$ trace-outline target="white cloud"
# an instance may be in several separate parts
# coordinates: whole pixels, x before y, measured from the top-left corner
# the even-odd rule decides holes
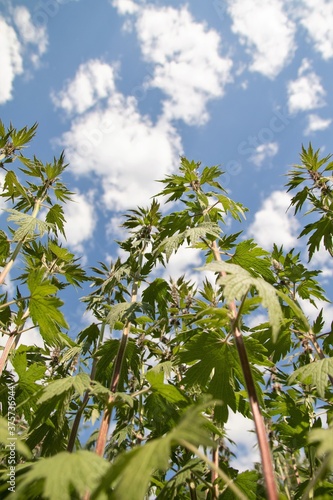
[[[156,191],[156,185],[155,180],[161,178],[167,173],[172,171],[174,167],[179,161],[179,155],[182,151],[180,138],[174,127],[162,117],[154,124],[148,116],[142,116],[137,108],[137,102],[134,97],[125,97],[115,89],[106,101],[103,109],[97,105],[83,113],[72,121],[70,130],[63,134],[60,142],[66,149],[66,156],[70,162],[72,171],[77,175],[94,175],[94,180],[101,179],[104,192],[102,198],[106,206],[112,210],[122,210],[141,204],[146,205],[150,198]],[[74,96],[64,90],[60,93],[61,99],[67,109],[77,110],[77,102]],[[91,96],[91,89],[97,87],[93,84],[86,89],[87,95]],[[91,76],[89,62],[85,66]],[[72,89],[71,82],[65,88]],[[83,102],[89,102],[83,94]],[[99,94],[94,94],[96,100]],[[79,73],[83,71],[81,66]]]
[[[53,92],[51,95],[53,103],[58,107],[62,108],[68,113],[76,113],[80,114],[86,111],[94,105],[100,100],[114,94],[115,90],[116,67],[105,63],[99,60],[91,60],[80,66],[73,80],[67,82],[64,89],[57,94]]]
[[[232,31],[240,36],[240,43],[246,46],[246,50],[252,57],[253,61],[248,68],[252,71],[258,72],[270,78],[275,78],[284,67],[289,63],[292,58],[296,48],[294,39],[295,31],[295,25],[284,11],[283,2],[280,0],[267,0],[265,3],[260,0],[228,0],[228,11],[232,19]]]
[[[64,209],[64,213],[66,221],[65,226],[66,240],[67,244],[77,251],[84,253],[84,243],[92,238],[97,219],[94,211],[93,194],[89,193],[85,195],[81,194],[76,189],[76,193],[73,197],[73,201],[65,205]]]
[[[298,15],[301,21],[302,26],[307,30],[314,43],[314,48],[322,55],[323,59],[327,60],[333,57],[333,4],[331,0],[303,0],[298,10]]]
[[[179,9],[169,7],[157,7],[151,5],[140,8],[137,12],[136,29],[144,60],[154,65],[152,76],[145,85],[160,89],[167,97],[163,103],[164,114],[167,120],[180,119],[190,125],[206,123],[209,117],[207,105],[210,100],[223,97],[225,85],[231,81],[231,73],[232,62],[230,58],[219,55],[221,38],[219,34],[212,29],[208,30],[205,25],[194,20],[186,5]],[[124,2],[115,2],[120,6]]]
[[[0,97],[0,104],[4,103],[12,98],[13,83],[16,76],[23,72],[23,61],[21,53],[21,46],[15,31],[5,20],[5,19],[0,16],[0,62],[1,74]]]
[[[287,249],[297,245],[297,232],[299,224],[296,218],[287,210],[290,204],[291,198],[285,191],[274,191],[263,203],[261,208],[255,215],[253,223],[250,226],[247,233],[249,237],[253,237],[259,245],[269,250],[273,244],[282,245]]]
[[[186,275],[185,279],[195,283],[199,284],[204,276],[202,272],[196,270],[199,266],[203,264],[201,258],[201,252],[199,249],[191,248],[184,244],[178,249],[177,253],[173,254],[165,268],[159,265],[158,270],[159,274],[162,269],[163,271],[163,278],[167,280],[171,277],[176,280],[182,275]]]
[[[315,321],[321,309],[323,309],[324,330],[330,330],[331,324],[333,320],[333,308],[332,304],[327,303],[327,302],[316,299],[316,307],[307,300],[302,299],[298,297],[298,300],[302,309],[305,314],[310,320],[311,322]]]
[[[254,424],[252,420],[244,417],[239,413],[234,413],[230,410],[230,417],[226,425],[226,429],[228,438],[235,442],[235,446],[231,445],[231,450],[235,453],[236,457],[231,459],[231,465],[240,471],[244,471],[252,468],[254,462],[260,462],[260,459],[258,447],[256,446],[257,442],[256,435],[253,431],[254,429]]]
[[[28,44],[35,45],[37,50],[37,54],[32,52],[31,57],[34,64],[38,66],[39,60],[41,55],[46,52],[48,43],[48,39],[46,30],[45,26],[35,26],[32,22],[30,13],[26,7],[22,6],[19,6],[13,9],[13,16],[14,22],[18,30],[21,39],[24,46]]]
[[[256,148],[255,153],[248,159],[251,161],[258,167],[261,167],[266,160],[273,157],[277,154],[279,149],[278,144],[279,143],[273,142],[268,142],[270,143],[265,143],[261,144]]]
[[[113,0],[111,3],[118,11],[120,15],[129,14],[133,14],[137,12],[139,8],[139,7],[134,1],[130,0]]]
[[[311,70],[311,64],[307,59],[303,59],[301,66],[298,71],[298,79],[289,82],[287,87],[288,97],[288,107],[290,113],[297,113],[297,112],[310,110],[325,106],[325,97],[326,93],[322,85],[319,77],[315,72]]]
[[[27,8],[23,6],[19,6],[13,9],[9,9],[10,13],[7,19],[0,15],[0,62],[1,74],[0,97],[0,105],[12,99],[14,81],[16,76],[21,75],[24,71],[27,75],[27,65],[23,65],[25,60],[30,59],[34,66],[38,66],[42,54],[46,51],[48,42],[47,33],[45,27],[36,26],[32,23],[31,16]],[[10,16],[11,16],[14,26],[9,23]],[[16,26],[16,31],[13,27]]]
[[[324,119],[319,116],[315,114],[309,114],[308,117],[308,125],[305,131],[304,132],[305,135],[309,135],[315,132],[324,130],[328,128],[332,122],[332,119]]]

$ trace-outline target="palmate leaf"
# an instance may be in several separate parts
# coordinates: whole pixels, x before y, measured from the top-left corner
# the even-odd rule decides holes
[[[73,389],[77,394],[81,396],[86,390],[90,388],[91,380],[88,374],[84,373],[79,373],[78,375],[64,378],[50,382],[43,390],[42,394],[38,401],[39,404],[49,400],[60,396],[67,392],[69,392]]]
[[[206,426],[208,422],[201,414],[213,401],[206,402],[195,406],[191,406],[184,414],[178,425],[163,437],[149,442],[143,446],[133,448],[130,452],[119,455],[105,475],[102,481],[101,487],[96,490],[90,500],[95,500],[99,498],[99,494],[102,489],[108,493],[108,498],[116,500],[141,499],[144,498],[150,482],[152,474],[157,470],[166,470],[168,466],[172,447],[185,440],[196,446],[213,446],[208,430]],[[114,490],[111,494],[109,491],[110,485],[114,487]]]
[[[223,342],[223,338],[216,332],[202,332],[192,337],[190,342],[186,343],[183,350],[179,354],[179,359],[180,363],[190,364],[182,381],[185,386],[198,386],[217,400],[222,401],[222,405],[215,408],[215,418],[220,422],[226,422],[228,418],[228,406],[236,413],[237,408],[236,391],[239,390],[239,381],[244,385],[243,375],[237,351],[234,345]]]
[[[247,500],[256,500],[265,498],[265,493],[263,487],[259,481],[259,474],[255,471],[251,471],[247,470],[237,475],[237,476],[234,480],[234,484],[246,495]],[[219,499],[224,500],[237,500],[238,497],[228,488],[223,494],[219,496]]]
[[[7,209],[5,210],[11,214],[7,219],[16,223],[19,227],[15,232],[13,236],[13,241],[21,241],[27,237],[33,237],[37,233],[40,237],[46,232],[53,228],[53,224],[48,223],[34,217],[28,214],[25,214],[13,209]]]
[[[263,279],[254,277],[245,269],[238,265],[221,261],[209,263],[202,270],[210,270],[216,272],[221,272],[226,273],[225,276],[220,276],[219,281],[223,287],[223,292],[226,300],[230,302],[236,300],[242,300],[243,296],[248,293],[250,288],[254,287],[257,291],[263,306],[268,309],[268,314],[272,329],[272,334],[273,340],[276,340],[283,317],[281,308],[276,290],[273,286]]]
[[[156,251],[164,250],[166,255],[166,259],[168,262],[173,252],[176,252],[185,240],[189,245],[194,245],[202,238],[209,236],[219,237],[221,232],[221,231],[218,225],[210,222],[205,222],[195,227],[189,228],[182,232],[171,235],[173,236],[168,236],[165,240],[161,242]]]
[[[312,384],[316,386],[318,394],[321,398],[325,396],[325,390],[327,386],[329,381],[328,376],[333,376],[333,358],[325,358],[314,362],[299,368],[291,375],[289,379],[289,383],[294,383],[297,379],[303,382],[309,380]]]
[[[43,498],[50,500],[70,500],[77,497],[78,494],[81,498],[86,493],[96,488],[102,476],[108,468],[108,462],[94,453],[84,450],[80,450],[75,453],[61,452],[54,456],[39,460],[33,463],[29,469],[18,477],[15,498],[24,499]],[[104,499],[101,495],[99,498]]]

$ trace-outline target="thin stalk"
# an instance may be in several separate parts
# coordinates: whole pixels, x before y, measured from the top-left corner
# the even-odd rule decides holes
[[[23,329],[24,323],[26,322],[23,322],[20,328],[17,329],[17,331],[8,336],[4,349],[2,352],[0,359],[0,377],[2,374],[3,370],[4,370],[7,363],[8,357],[14,345],[16,347],[20,339]],[[29,308],[27,308],[22,317],[22,320],[26,320],[29,316],[30,312]]]
[[[124,328],[115,361],[110,386],[110,390],[112,394],[109,397],[106,410],[105,410],[99,431],[99,433],[96,444],[96,453],[103,458],[107,439],[107,435],[110,424],[112,413],[114,398],[114,394],[117,390],[119,382],[121,370],[123,363],[131,327],[131,322],[127,321]],[[131,303],[135,303],[137,300],[141,266],[142,265],[143,251],[140,254],[140,260],[137,273],[133,282],[131,296]]]
[[[25,239],[24,237],[23,239],[18,242],[14,250],[10,259],[7,263],[0,275],[0,285],[3,284],[15,261],[24,243]],[[38,198],[35,202],[33,211],[31,215],[34,218],[36,218],[40,208],[42,202],[42,198]]]
[[[184,447],[190,451],[207,464],[210,469],[214,470],[221,479],[226,483],[227,487],[231,489],[238,499],[243,500],[247,500],[247,498],[242,492],[226,474],[211,460],[202,452],[195,446],[185,440],[179,440],[179,444]]]
[[[275,480],[272,456],[267,436],[264,420],[262,416],[250,365],[242,334],[237,325],[237,308],[233,301],[228,304],[232,317],[233,321],[232,325],[235,342],[240,360],[248,394],[257,436],[261,458],[266,489],[269,500],[278,500],[278,494]],[[214,257],[216,261],[222,261],[216,241],[214,241],[211,246]],[[224,272],[220,272],[220,276],[224,276]]]
[[[67,452],[73,452],[74,447],[79,428],[82,415],[85,408],[89,400],[90,394],[89,390],[87,390],[84,395],[81,405],[76,414],[72,427],[67,447]],[[92,381],[95,379],[97,363],[97,358],[94,358],[92,365],[90,376],[90,380]],[[104,335],[105,327],[105,323],[102,323],[99,337],[96,350],[100,345]]]
[[[217,469],[213,469],[211,471],[211,479],[213,488],[213,492],[212,497],[214,500],[218,499],[219,495],[219,489],[218,485],[214,483],[218,477],[218,474]],[[219,464],[219,447],[217,444],[217,447],[213,449],[212,454],[212,460],[216,467],[217,468],[218,468]]]
[[[330,459],[330,455],[327,455],[324,459],[320,466],[312,477],[305,490],[301,498],[301,500],[307,500],[312,497],[313,499],[313,489],[316,483],[320,478],[327,467]]]

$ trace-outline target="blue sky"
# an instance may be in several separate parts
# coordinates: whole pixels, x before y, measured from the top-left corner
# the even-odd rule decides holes
[[[274,242],[302,250],[302,243],[297,238],[299,227],[291,212],[286,212],[290,199],[284,190],[285,174],[291,165],[298,162],[301,145],[310,142],[327,154],[332,152],[333,108],[332,84],[333,38],[333,3],[325,0],[211,0],[176,1],[104,0],[70,0],[12,1],[0,0],[0,117],[7,126],[11,120],[16,127],[39,123],[38,133],[29,152],[48,162],[64,148],[70,166],[65,179],[76,193],[76,203],[67,208],[67,239],[69,247],[82,256],[87,267],[117,254],[112,241],[120,237],[120,216],[125,210],[149,203],[149,198],[161,188],[154,180],[177,170],[180,154],[209,165],[219,164],[227,172],[221,183],[229,190],[230,196],[250,209],[245,227],[245,236],[252,237],[269,250]],[[200,263],[198,255],[193,249],[190,267],[188,253],[179,252],[171,262],[166,275],[182,273]],[[314,265],[324,270],[324,280],[329,280],[333,273],[333,266],[322,251],[314,259]],[[80,328],[76,315],[81,309],[76,304],[69,314],[69,322]],[[324,310],[327,323],[333,319],[333,309],[329,303]],[[305,310],[310,316],[314,312],[309,308]]]

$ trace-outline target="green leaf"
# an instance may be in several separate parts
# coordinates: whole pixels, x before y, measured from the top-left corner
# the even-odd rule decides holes
[[[10,253],[10,245],[7,236],[4,231],[0,230],[0,265],[4,265]]]
[[[325,397],[325,390],[327,386],[329,381],[328,376],[333,376],[333,358],[326,358],[324,359],[318,360],[307,365],[301,367],[296,370],[289,378],[289,383],[294,383],[296,379],[300,380],[301,382],[310,383],[309,382],[316,386],[319,397]]]
[[[130,319],[137,310],[141,308],[142,304],[138,302],[123,302],[113,305],[107,317],[107,321],[111,330],[114,326],[117,321],[121,321],[123,322]]]
[[[27,214],[25,214],[13,209],[7,209],[5,210],[11,214],[7,219],[16,223],[19,227],[15,232],[13,236],[13,241],[23,241],[26,237],[30,238],[36,234],[35,233],[39,236],[41,236],[46,232],[50,230],[53,226],[50,224]]]
[[[247,499],[251,500],[255,500],[259,498],[266,498],[262,495],[258,495],[258,490],[263,490],[259,483],[259,474],[255,471],[251,471],[247,470],[237,475],[233,482],[239,489],[241,491],[245,494]],[[228,487],[227,490],[219,496],[219,499],[224,500],[237,500],[238,497]],[[260,492],[263,494],[264,491]]]
[[[182,393],[178,388],[170,384],[164,384],[164,373],[160,371],[155,367],[146,373],[146,377],[151,386],[152,389],[157,392],[164,397],[167,401],[171,403],[188,402],[188,400]]]
[[[199,405],[191,406],[184,414],[178,425],[171,431],[161,438],[150,441],[143,446],[136,447],[129,451],[118,456],[102,480],[102,488],[108,493],[110,486],[114,486],[114,491],[109,497],[117,500],[140,499],[144,498],[148,488],[153,473],[158,470],[165,470],[167,469],[172,446],[176,445],[183,440],[185,440],[195,445],[209,446],[213,445],[206,427],[207,420],[203,417],[201,413],[206,408],[208,403],[206,402]],[[92,496],[92,500],[97,500],[101,487]]]
[[[227,273],[219,278],[219,282],[222,284],[224,296],[228,302],[236,300],[242,300],[243,296],[248,293],[250,287],[255,287],[261,300],[262,305],[268,309],[269,320],[272,326],[272,332],[273,340],[276,340],[283,318],[281,307],[277,295],[276,289],[262,278],[254,278],[249,272],[238,265],[221,261],[209,263],[203,269],[221,273]]]
[[[77,375],[59,379],[51,382],[44,388],[41,396],[38,401],[39,405],[44,402],[57,397],[73,390],[75,393],[81,396],[86,390],[90,388],[91,381],[89,376],[85,373],[80,373]]]
[[[44,273],[42,269],[30,272],[27,280],[27,284],[31,294],[29,305],[31,318],[35,325],[39,326],[41,335],[47,344],[54,345],[58,342],[58,336],[61,327],[68,328],[68,325],[60,309],[63,304],[61,300],[53,295],[58,291],[57,287],[46,280],[44,280]]]
[[[309,436],[309,444],[317,444],[316,453],[318,456],[329,455],[329,463],[331,468],[333,469],[333,431],[332,427],[327,429],[314,429],[310,431]]]
[[[270,268],[271,266],[271,262],[269,257],[269,253],[258,246],[251,240],[246,240],[241,242],[237,245],[236,250],[233,256],[230,260],[230,263],[237,264],[243,268],[256,277],[261,277],[268,281],[273,281],[274,277],[272,272]]]
[[[57,229],[59,230],[61,234],[65,237],[65,230],[64,225],[65,221],[63,209],[59,204],[54,204],[50,209],[47,214],[45,219],[47,223],[51,224],[50,225],[53,229],[55,233],[56,235],[57,233]]]
[[[162,241],[156,250],[156,252],[160,251],[163,249],[166,255],[166,259],[168,262],[173,252],[176,252],[185,240],[190,245],[195,245],[201,238],[210,237],[219,237],[221,231],[218,225],[210,222],[205,222],[197,226],[186,229],[185,231],[168,236],[164,241]]]
[[[30,494],[30,498],[37,498],[41,495],[48,500],[70,500],[74,498],[78,495],[82,497],[88,492],[93,491],[99,483],[100,479],[108,468],[108,462],[94,453],[84,450],[80,450],[74,453],[61,452],[52,457],[41,459],[31,465],[28,470],[21,475],[15,492],[23,498],[28,490]]]
[[[0,416],[0,442],[6,447],[9,443],[15,441],[15,450],[26,458],[30,459],[32,456],[31,452],[29,448],[20,438],[18,433],[14,436],[9,433],[9,427],[8,420]],[[11,440],[12,437],[12,441]]]

